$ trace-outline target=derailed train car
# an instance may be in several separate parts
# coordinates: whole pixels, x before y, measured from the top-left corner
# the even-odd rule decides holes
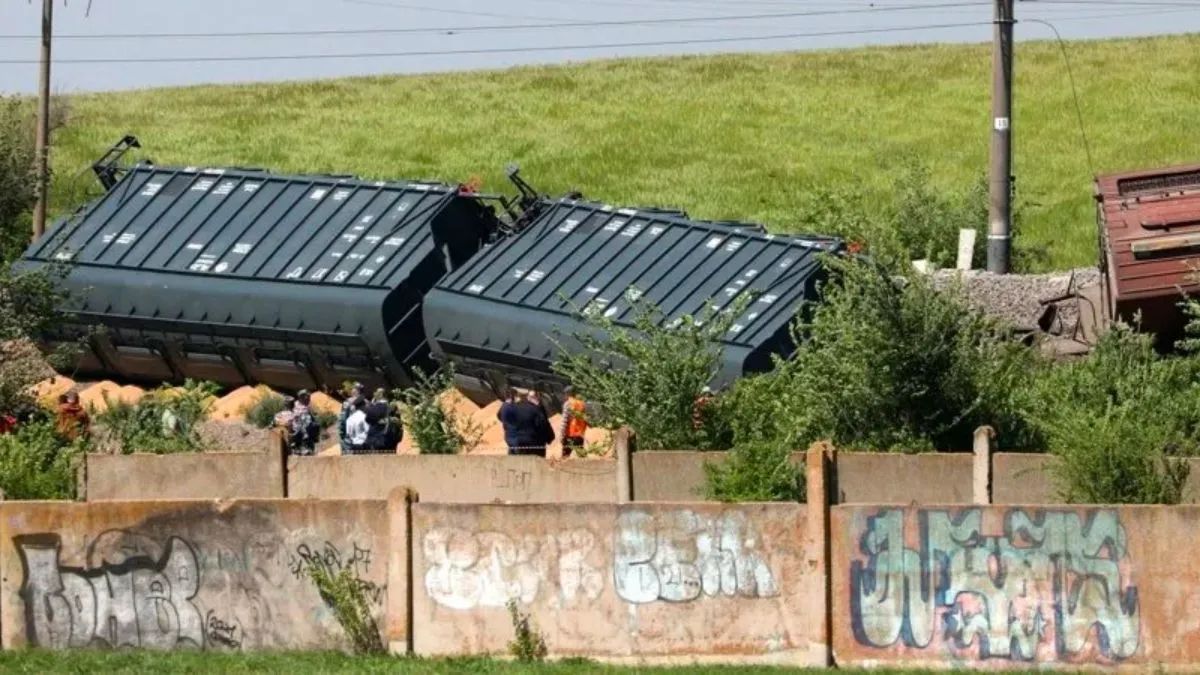
[[[108,377],[151,384],[197,377],[230,386],[261,382],[280,389],[335,388],[351,378],[376,386],[409,384],[414,368],[433,369],[422,325],[421,298],[446,273],[469,261],[501,226],[490,204],[457,186],[422,182],[375,182],[343,177],[277,175],[257,170],[143,166],[134,166],[117,180],[109,169],[106,194],[73,216],[60,222],[26,253],[21,265],[26,268],[57,266],[63,270],[70,320],[47,339],[51,344],[87,336],[87,347],[76,372],[82,377]]]
[[[1107,317],[1137,323],[1140,328],[1156,335],[1160,349],[1169,349],[1182,334],[1186,320],[1179,305],[1184,293],[1195,293],[1200,284],[1197,274],[1200,269],[1200,164],[1138,171],[1101,176],[1096,179],[1095,192],[1101,248],[1102,289]]]
[[[665,313],[665,320],[729,307],[747,292],[755,297],[722,340],[725,356],[713,385],[722,386],[744,374],[769,369],[772,356],[792,349],[788,326],[806,301],[813,300],[822,274],[818,253],[842,249],[840,239],[769,235],[761,225],[691,219],[681,210],[615,207],[581,200],[578,194],[554,200],[539,195],[510,168],[509,176],[522,194],[515,200],[479,194],[456,185],[411,181],[378,182],[330,175],[279,175],[256,169],[137,166],[118,169],[116,160],[137,141],[129,136],[93,168],[108,192],[55,226],[26,252],[19,267],[61,271],[67,320],[45,338],[46,344],[82,341],[86,346],[71,375],[153,384],[199,378],[224,385],[265,384],[279,390],[334,389],[350,379],[372,386],[402,387],[446,361],[456,364],[461,388],[479,401],[492,398],[500,385],[515,385],[555,392],[563,384],[552,371],[556,344],[573,345],[572,337],[586,327],[575,310],[600,311],[622,324],[631,320],[628,292],[635,288]]]
[[[580,312],[599,312],[619,325],[632,326],[636,302],[643,299],[658,309],[664,322],[734,307],[744,295],[750,301],[721,339],[723,356],[712,386],[724,387],[743,375],[770,369],[773,355],[792,351],[790,324],[806,304],[817,299],[819,281],[825,277],[820,253],[842,251],[843,241],[832,237],[767,235],[760,227],[689,219],[681,212],[617,208],[593,202],[563,199],[542,203],[541,215],[522,231],[490,247],[440,281],[424,300],[425,327],[435,358],[455,363],[459,387],[479,402],[491,398],[502,384],[554,391],[564,384],[552,369],[558,348],[573,349],[581,332],[596,329],[580,318]]]

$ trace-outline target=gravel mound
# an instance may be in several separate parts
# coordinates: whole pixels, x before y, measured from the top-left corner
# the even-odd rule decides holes
[[[1094,292],[1100,281],[1100,274],[1097,268],[1079,268],[1074,270],[1044,274],[1015,274],[1001,275],[979,270],[961,272],[954,270],[939,270],[933,274],[934,284],[940,288],[952,288],[956,283],[960,283],[969,304],[1020,329],[1035,330],[1047,309],[1045,302],[1072,293]],[[1079,302],[1074,298],[1053,303],[1057,311],[1057,320],[1047,329],[1050,333],[1068,335],[1074,331],[1079,319]]]

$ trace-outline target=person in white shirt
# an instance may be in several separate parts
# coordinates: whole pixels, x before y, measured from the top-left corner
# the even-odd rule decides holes
[[[369,431],[369,425],[366,414],[366,401],[360,397],[354,404],[354,410],[346,420],[346,432],[348,443],[350,447],[350,454],[354,454],[365,446]]]

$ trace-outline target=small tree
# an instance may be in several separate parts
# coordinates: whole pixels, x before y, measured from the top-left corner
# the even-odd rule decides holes
[[[1054,368],[1037,384],[1031,415],[1045,435],[1048,448],[1055,458],[1050,471],[1060,497],[1069,503],[1179,503],[1189,467],[1183,457],[1200,455],[1200,360],[1195,357],[1162,357],[1153,349],[1153,338],[1119,325],[1103,337],[1088,358]]]
[[[629,426],[637,435],[638,447],[643,450],[706,448],[715,447],[714,432],[696,428],[693,419],[695,405],[704,388],[716,374],[721,355],[719,340],[727,333],[736,317],[746,306],[748,297],[719,313],[708,308],[700,317],[685,315],[669,322],[654,305],[632,290],[626,296],[633,312],[631,326],[619,325],[600,312],[584,310],[577,313],[587,328],[574,336],[571,344],[555,339],[557,357],[553,369],[568,380],[596,410],[595,423],[610,428]]]
[[[765,502],[804,501],[806,489],[803,471],[791,462],[791,447],[778,442],[756,441],[738,446],[729,451],[723,462],[709,462],[704,465],[705,479],[705,494],[707,498],[727,502],[758,501]]]
[[[76,494],[76,470],[84,451],[84,440],[65,445],[55,432],[53,423],[47,420],[34,420],[20,426],[16,433],[0,435],[0,486],[6,499],[73,499]]]
[[[452,389],[454,373],[453,366],[448,366],[429,375],[418,370],[413,387],[397,392],[399,398],[403,403],[405,424],[416,448],[423,454],[454,454],[471,448],[478,444],[483,430],[471,420],[462,418],[453,410],[444,404],[443,396]]]

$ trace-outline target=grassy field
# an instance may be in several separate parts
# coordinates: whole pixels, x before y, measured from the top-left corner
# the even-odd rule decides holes
[[[467,673],[513,675],[582,675],[594,673],[617,675],[642,674],[733,675],[783,675],[787,673],[869,673],[873,675],[903,675],[929,672],[913,670],[809,670],[762,667],[689,666],[666,668],[604,666],[594,662],[581,661],[526,665],[488,659],[448,659],[436,660],[351,656],[339,653],[266,653],[232,654],[183,652],[109,651],[82,651],[60,652],[36,651],[5,651],[0,654],[0,672],[9,673],[186,673],[278,673],[290,675],[304,675],[310,673],[392,673],[402,675]]]
[[[80,96],[73,100],[73,123],[57,137],[53,161],[60,180],[55,202],[60,211],[74,205],[89,178],[78,173],[123,133],[136,133],[157,163],[257,166],[280,170],[465,181],[478,176],[489,190],[507,189],[502,166],[516,159],[534,184],[551,193],[578,187],[591,197],[624,204],[681,206],[697,217],[751,219],[787,231],[803,195],[821,187],[845,186],[872,200],[888,190],[897,166],[908,156],[928,163],[938,187],[964,189],[982,176],[988,155],[990,46],[895,47],[801,53],[636,59],[484,72],[239,86],[211,86]],[[1200,102],[1200,36],[1071,43],[1070,50],[1097,172],[1200,160],[1195,120]],[[1056,43],[1021,43],[1016,57],[1015,168],[1018,193],[1031,205],[1025,213],[1024,241],[1049,249],[1048,267],[1061,268],[1095,261],[1091,174],[1076,121],[1066,68]]]

